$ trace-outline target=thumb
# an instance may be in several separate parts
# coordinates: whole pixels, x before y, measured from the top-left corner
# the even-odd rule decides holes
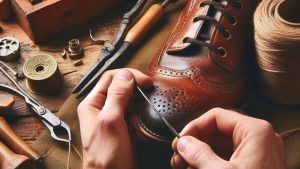
[[[127,105],[133,93],[134,85],[134,77],[132,73],[128,70],[124,69],[120,69],[122,70],[118,70],[114,76],[110,85],[107,92],[107,97],[104,105],[102,109],[102,113],[107,113],[111,114],[108,116],[120,116],[120,113],[124,113],[125,108]]]
[[[177,144],[177,148],[178,152],[182,157],[187,162],[189,166],[197,168],[224,168],[224,165],[227,165],[227,162],[216,155],[210,147],[205,143],[191,136],[183,136],[178,140]]]

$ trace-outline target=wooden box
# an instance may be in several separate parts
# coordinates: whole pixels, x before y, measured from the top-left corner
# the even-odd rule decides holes
[[[19,24],[22,28],[33,41],[37,43],[65,29],[75,25],[83,22],[92,17],[94,17],[127,1],[129,0],[45,0],[37,4],[33,5],[27,0],[11,0],[11,5]]]

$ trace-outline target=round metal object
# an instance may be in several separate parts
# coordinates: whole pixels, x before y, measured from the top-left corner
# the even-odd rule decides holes
[[[83,54],[83,50],[81,46],[80,41],[77,39],[72,39],[72,40],[68,42],[68,48],[66,50],[66,54],[69,58],[73,60],[73,59],[77,59],[82,58]]]
[[[26,78],[26,82],[27,88],[31,91],[35,93],[42,94],[50,94],[57,93],[62,87],[62,77],[60,72],[58,68],[58,65],[56,61],[52,56],[45,54],[40,54],[33,57],[26,61],[23,67],[23,72]]]
[[[15,59],[19,57],[20,53],[20,46],[19,41],[15,38],[11,37],[8,37],[0,39],[0,60],[6,61],[10,61]]]

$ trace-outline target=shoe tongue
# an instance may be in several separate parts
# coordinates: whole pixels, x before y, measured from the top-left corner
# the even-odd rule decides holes
[[[199,38],[199,34],[206,34],[213,35],[214,32],[216,28],[215,25],[210,24],[209,21],[200,20],[196,22],[192,21],[195,17],[203,15],[212,17],[216,19],[218,21],[220,21],[221,17],[221,12],[215,10],[214,7],[208,5],[201,7],[200,6],[202,0],[190,0],[184,9],[176,26],[171,36],[169,41],[171,42],[167,47],[167,52],[170,53],[176,53],[185,51],[188,48],[193,44],[189,43],[185,43],[183,42],[185,38],[193,38],[201,40],[201,38]],[[224,1],[220,1],[225,5],[226,5],[226,1],[222,0]],[[205,41],[208,43],[211,41]]]

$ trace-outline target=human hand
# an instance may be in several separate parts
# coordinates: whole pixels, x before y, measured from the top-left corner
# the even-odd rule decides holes
[[[125,120],[125,109],[133,93],[135,83],[142,87],[148,87],[152,85],[151,79],[147,76],[136,70],[130,69],[120,69],[106,72],[91,92],[80,104],[78,108],[78,114],[83,147],[83,169],[130,169],[134,168],[134,157],[133,146],[130,137],[126,121]]]
[[[239,114],[235,112],[219,108],[215,108],[204,114],[187,125],[180,134],[182,137],[173,141],[172,147],[175,152],[171,160],[171,164],[174,169],[184,169],[188,168],[207,169],[287,169],[285,158],[283,144],[281,137],[273,131],[271,124],[263,120],[257,119]],[[225,152],[232,152],[229,154],[223,153]]]

